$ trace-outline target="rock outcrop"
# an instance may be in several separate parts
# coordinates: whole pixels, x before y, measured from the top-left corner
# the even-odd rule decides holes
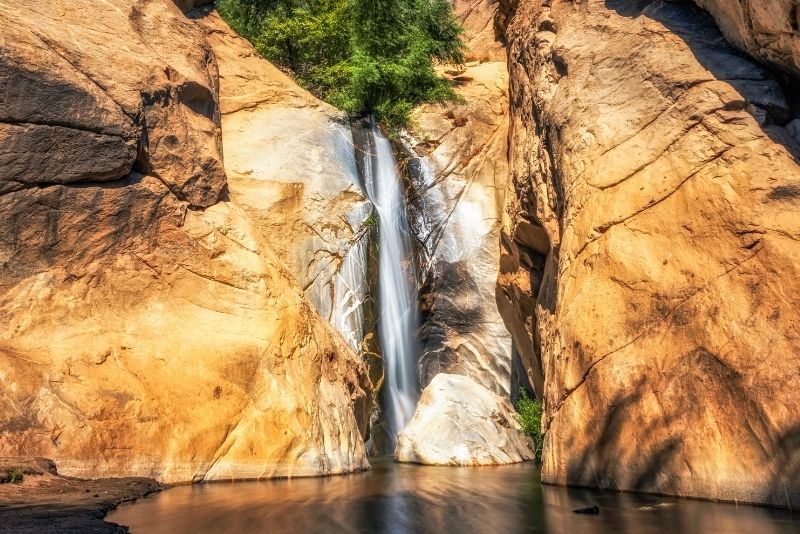
[[[797,142],[780,125],[788,112],[784,94],[767,71],[730,48],[709,16],[688,3],[639,0],[519,1],[505,4],[512,16],[507,32],[510,70],[512,182],[507,199],[499,289],[510,330],[527,335],[529,373],[544,404],[543,481],[798,507],[800,500],[800,339],[796,327],[800,272],[800,171]]]
[[[219,66],[222,133],[229,190],[233,202],[243,208],[272,245],[323,317],[336,326],[354,350],[360,348],[364,335],[362,307],[367,296],[366,262],[368,227],[365,223],[373,210],[360,183],[348,117],[310,94],[270,63],[260,58],[246,40],[235,35],[215,13],[201,20]]]
[[[365,366],[316,312],[273,249],[275,239],[235,201],[229,200],[222,159],[217,63],[204,31],[167,0],[89,0],[77,2],[0,1],[0,212],[4,225],[0,243],[0,454],[53,457],[62,473],[73,476],[147,476],[167,482],[328,474],[359,470],[368,466],[354,408],[362,415],[369,387]]]
[[[795,76],[800,76],[800,5],[794,0],[695,0],[695,3],[709,11],[728,40],[757,59],[791,72]]]
[[[495,37],[493,19],[498,8],[496,2],[489,0],[455,1],[454,8],[465,29],[467,63],[463,69],[441,68],[442,73],[455,81],[460,102],[422,106],[414,111],[414,149],[423,159],[416,161],[417,172],[412,172],[409,212],[412,228],[419,250],[424,319],[420,334],[423,348],[420,360],[421,380],[423,387],[439,372],[465,374],[497,394],[508,396],[511,390],[512,342],[497,309],[494,288],[499,262],[499,231],[507,177],[508,83],[505,50]]]
[[[394,458],[400,462],[436,465],[467,466],[508,464],[535,459],[535,446],[522,432],[515,410],[508,400],[495,394],[466,376],[441,373],[435,376],[423,391],[413,418],[399,435]]]

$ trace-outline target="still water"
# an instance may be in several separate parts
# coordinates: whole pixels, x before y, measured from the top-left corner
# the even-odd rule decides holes
[[[535,533],[592,534],[596,533],[669,534],[711,533],[782,534],[800,532],[800,514],[757,507],[543,486],[538,483],[538,470],[533,464],[498,467],[468,468],[427,467],[395,464],[389,459],[372,459],[373,471],[361,474],[321,479],[303,479],[224,484],[220,483],[177,487],[123,507],[108,516],[106,520],[129,526],[133,534],[296,533],[300,534],[352,532],[405,533]],[[573,509],[597,504],[601,514],[588,516],[572,513]]]

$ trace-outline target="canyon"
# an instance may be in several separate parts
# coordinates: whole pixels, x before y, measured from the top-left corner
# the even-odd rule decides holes
[[[387,141],[370,121],[359,121],[319,100],[266,60],[204,1],[138,0],[0,0],[0,353],[0,456],[52,457],[62,475],[78,477],[148,477],[166,483],[318,476],[369,470],[367,451],[395,454],[398,461],[442,465],[492,465],[533,459],[532,444],[520,431],[512,403],[523,388],[542,400],[544,442],[541,478],[547,483],[792,507],[800,506],[800,341],[796,326],[800,256],[800,16],[795,3],[721,0],[453,0],[465,43],[465,65],[437,67],[459,98],[413,109],[411,126]],[[397,360],[389,357],[390,325],[409,338],[401,361],[414,376],[402,378],[405,432],[390,425]],[[390,166],[401,198],[380,209],[377,171],[366,173],[367,161]],[[396,239],[409,239],[409,251],[389,257],[386,209],[408,216]],[[393,268],[412,293],[389,314],[386,273]]]

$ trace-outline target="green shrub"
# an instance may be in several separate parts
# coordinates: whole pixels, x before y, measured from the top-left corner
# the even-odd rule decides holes
[[[21,469],[17,467],[6,473],[4,477],[0,475],[0,483],[9,483],[18,484],[22,482],[24,477],[24,473]]]
[[[355,113],[374,113],[390,128],[407,125],[412,107],[420,103],[455,99],[451,84],[437,76],[433,62],[459,63],[463,61],[460,25],[454,15],[449,0],[218,0],[217,7],[223,18],[238,32],[252,42],[259,53],[276,64],[292,72],[300,84],[320,98],[344,110]]]
[[[536,448],[536,461],[541,463],[541,458],[543,442],[543,437],[541,429],[542,410],[542,406],[540,401],[530,398],[526,390],[520,388],[520,395],[516,405],[522,430],[522,431],[534,441]]]

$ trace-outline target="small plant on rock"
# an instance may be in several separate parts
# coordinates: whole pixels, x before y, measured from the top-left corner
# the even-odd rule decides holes
[[[24,473],[20,468],[16,467],[6,473],[5,476],[0,475],[0,483],[9,483],[18,484],[22,482],[24,477]]]
[[[542,407],[541,402],[530,397],[525,389],[520,389],[520,393],[519,398],[516,404],[516,408],[519,415],[519,421],[522,428],[522,432],[532,439],[536,448],[535,453],[537,462],[541,462],[541,458],[543,442],[543,437],[541,429]]]

